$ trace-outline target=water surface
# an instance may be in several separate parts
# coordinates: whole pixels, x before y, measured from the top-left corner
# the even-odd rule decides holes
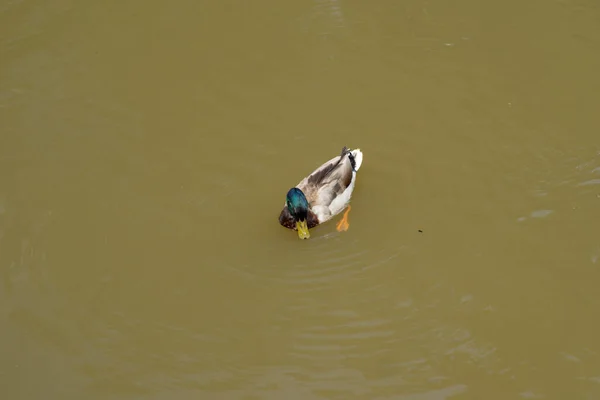
[[[0,388],[9,399],[419,399],[597,399],[600,395],[600,301],[597,290],[600,279],[600,100],[600,11],[593,1],[474,2],[404,1],[199,2],[195,1],[53,2],[0,1]],[[334,221],[313,230],[311,240],[302,242],[276,222],[287,190],[321,163],[339,153],[343,145],[362,148],[364,159],[353,198],[349,232],[337,233]]]

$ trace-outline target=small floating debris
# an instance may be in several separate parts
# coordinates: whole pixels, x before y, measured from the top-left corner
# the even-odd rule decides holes
[[[423,233],[423,230],[419,229],[418,231],[419,233]]]

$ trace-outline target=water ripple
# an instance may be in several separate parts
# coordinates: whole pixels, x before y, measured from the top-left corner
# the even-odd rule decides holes
[[[313,239],[312,245],[299,248],[295,242],[291,245],[289,253],[278,253],[280,260],[273,262],[270,253],[259,257],[263,261],[250,264],[241,263],[237,265],[232,262],[227,268],[237,275],[246,279],[287,285],[298,291],[310,291],[322,289],[335,282],[358,276],[388,263],[401,255],[403,248],[387,249],[377,249],[361,248],[360,242],[347,243],[339,237],[340,233],[336,233],[334,241],[322,237]]]

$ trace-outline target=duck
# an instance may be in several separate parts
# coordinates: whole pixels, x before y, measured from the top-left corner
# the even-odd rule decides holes
[[[342,219],[335,227],[340,233],[349,229],[348,214],[351,208],[349,205],[356,182],[357,173],[361,166],[364,154],[358,148],[351,150],[344,146],[340,154],[327,161],[317,168],[309,175],[303,178],[296,186],[289,189],[286,195],[286,201],[279,215],[279,222],[283,227],[297,231],[299,239],[310,239],[309,230],[328,221],[346,209]]]

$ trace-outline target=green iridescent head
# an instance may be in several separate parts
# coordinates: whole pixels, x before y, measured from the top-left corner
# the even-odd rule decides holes
[[[308,239],[310,236],[307,223],[309,207],[308,202],[303,192],[297,188],[293,188],[288,191],[286,198],[286,203],[289,211],[295,221],[299,239]]]

